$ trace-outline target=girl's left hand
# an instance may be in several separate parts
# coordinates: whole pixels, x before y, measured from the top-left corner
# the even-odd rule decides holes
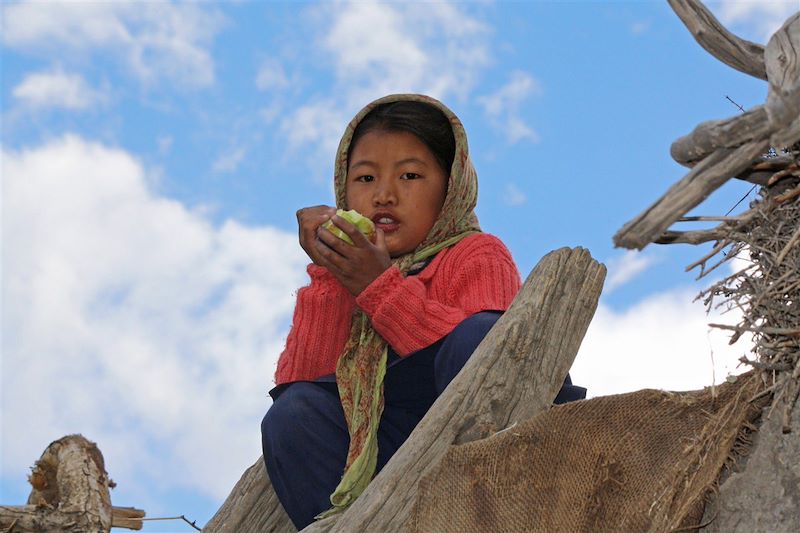
[[[320,226],[317,231],[316,247],[319,255],[325,263],[321,266],[326,267],[348,290],[353,296],[357,296],[392,264],[383,231],[376,228],[375,240],[374,244],[352,224],[335,214],[331,219],[333,223],[345,232],[353,241],[353,246],[340,239],[324,228]]]

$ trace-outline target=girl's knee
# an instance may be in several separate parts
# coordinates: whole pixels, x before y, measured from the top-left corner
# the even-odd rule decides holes
[[[468,351],[470,354],[476,348],[501,316],[502,312],[488,311],[483,311],[470,316],[457,325],[445,340],[445,344],[455,345],[456,349],[460,351]]]
[[[262,419],[261,428],[262,437],[265,447],[276,439],[293,439],[301,437],[303,433],[314,430],[314,427],[337,415],[337,409],[341,411],[338,396],[320,386],[307,382],[296,382],[286,388],[275,401]]]
[[[501,312],[487,311],[474,314],[462,321],[444,340],[435,358],[434,364],[435,384],[439,395],[466,363],[474,351],[502,314]]]

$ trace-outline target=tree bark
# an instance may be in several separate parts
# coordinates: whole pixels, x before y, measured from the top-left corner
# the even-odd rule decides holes
[[[0,506],[0,528],[5,533],[21,532],[44,533],[72,532],[89,533],[108,533],[112,525],[140,530],[143,522],[135,519],[145,516],[143,511],[128,509],[113,513],[108,486],[114,486],[105,470],[103,457],[97,446],[80,435],[70,435],[51,443],[36,463],[29,478],[33,488],[26,506]],[[115,514],[119,515],[120,523],[113,522]]]
[[[557,393],[576,354],[596,308],[605,275],[605,267],[594,260],[586,250],[564,248],[548,254],[531,273],[509,309],[489,333],[462,370],[432,407],[406,442],[350,509],[341,514],[313,524],[303,531],[325,531],[335,526],[335,531],[392,531],[401,529],[413,506],[419,478],[435,466],[450,445],[485,437],[548,408]],[[222,532],[295,531],[273,492],[261,459],[245,472],[226,501],[203,531],[213,533]]]

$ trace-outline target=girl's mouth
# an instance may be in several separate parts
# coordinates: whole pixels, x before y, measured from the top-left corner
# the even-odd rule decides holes
[[[391,233],[398,230],[400,226],[400,222],[391,216],[380,214],[372,219],[376,226],[376,227],[381,229],[385,233]]]

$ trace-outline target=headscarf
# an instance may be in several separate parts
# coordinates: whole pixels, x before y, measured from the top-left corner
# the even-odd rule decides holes
[[[369,319],[363,311],[356,309],[353,315],[350,334],[336,367],[336,380],[350,435],[350,444],[344,473],[341,481],[331,496],[332,508],[316,518],[322,518],[343,511],[365,490],[375,473],[378,451],[377,432],[384,405],[383,382],[386,371],[388,344],[373,328]],[[396,94],[381,98],[364,107],[348,125],[338,147],[335,165],[334,182],[337,208],[346,209],[346,183],[348,164],[348,154],[355,129],[368,113],[382,104],[403,101],[423,102],[440,110],[450,122],[455,140],[455,153],[442,210],[423,242],[413,251],[393,259],[393,263],[404,275],[443,249],[453,245],[468,235],[481,231],[474,210],[477,200],[477,175],[469,158],[466,134],[461,122],[454,113],[439,101],[427,96],[415,94]]]

